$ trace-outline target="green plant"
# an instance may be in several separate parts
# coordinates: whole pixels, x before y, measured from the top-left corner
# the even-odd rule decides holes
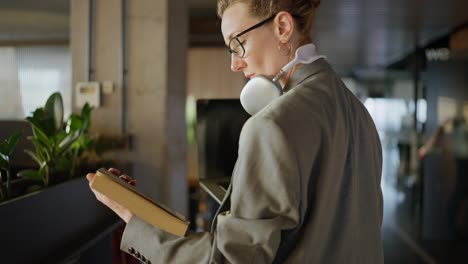
[[[10,158],[17,143],[22,134],[21,132],[16,132],[11,135],[9,139],[7,139],[3,142],[0,143],[0,201],[7,199],[10,195],[10,180],[11,182],[10,173]],[[2,170],[6,172],[6,185],[5,190],[3,186],[2,174]]]
[[[52,175],[64,174],[68,174],[73,178],[75,167],[75,161],[77,157],[89,143],[85,135],[89,128],[91,108],[88,104],[84,106],[80,115],[73,113],[65,123],[64,120],[63,101],[61,94],[57,92],[51,95],[44,106],[37,109],[29,116],[25,119],[32,125],[33,136],[29,137],[35,148],[35,151],[25,150],[25,152],[35,160],[39,164],[39,169],[35,170],[24,170],[19,172],[19,176],[40,181],[46,186],[50,184]]]
[[[90,150],[94,147],[94,140],[89,134],[89,130],[91,123],[91,113],[93,108],[87,103],[83,107],[80,114],[71,114],[67,122],[66,131],[67,133],[72,134],[78,132],[80,134],[76,141],[71,145],[72,151],[72,164],[70,176],[72,178],[75,174],[77,165],[79,162],[81,157],[85,151]]]

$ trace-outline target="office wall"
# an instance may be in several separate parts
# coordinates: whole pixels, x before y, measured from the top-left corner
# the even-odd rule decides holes
[[[196,98],[239,98],[242,88],[246,81],[246,80],[242,72],[238,73],[232,72],[230,68],[231,58],[225,47],[208,47],[202,48],[198,47],[196,48],[190,48],[188,56],[188,73],[187,95],[190,95]]]
[[[133,171],[128,173],[137,178],[139,188],[153,198],[160,201],[184,214],[187,212],[186,153],[185,112],[187,35],[187,1],[177,0],[153,1],[149,0],[127,1],[125,8],[120,0],[95,0],[95,6],[90,6],[90,0],[71,0],[71,41],[73,73],[73,87],[80,81],[111,81],[114,85],[114,92],[102,95],[101,106],[93,111],[92,130],[99,133],[116,135],[127,133],[133,135],[132,149],[128,152],[119,153],[118,157],[133,163]],[[121,52],[125,45],[122,41],[123,35],[126,42],[125,54]]]

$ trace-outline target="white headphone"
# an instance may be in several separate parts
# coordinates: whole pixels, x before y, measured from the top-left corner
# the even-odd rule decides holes
[[[253,115],[261,110],[272,101],[282,95],[282,88],[278,81],[281,77],[299,63],[305,64],[309,64],[321,58],[325,58],[325,56],[319,55],[317,54],[315,44],[309,43],[298,48],[295,54],[295,58],[283,67],[277,75],[271,80],[267,76],[259,75],[254,77],[246,83],[240,94],[240,100],[243,107],[249,114]]]

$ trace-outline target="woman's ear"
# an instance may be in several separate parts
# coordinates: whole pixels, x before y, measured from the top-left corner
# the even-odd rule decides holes
[[[294,28],[294,20],[291,14],[285,11],[280,11],[277,15],[274,21],[275,28],[275,32],[280,41],[284,43],[288,42],[293,34]]]

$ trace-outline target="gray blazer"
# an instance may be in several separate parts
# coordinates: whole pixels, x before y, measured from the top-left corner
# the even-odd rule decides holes
[[[122,250],[132,253],[147,263],[336,263],[383,263],[383,251],[380,231],[383,205],[380,185],[382,160],[380,140],[372,119],[362,104],[346,87],[323,58],[311,64],[300,66],[291,77],[285,89],[286,93],[248,120],[242,130],[239,143],[239,155],[232,177],[232,182],[224,201],[230,200],[230,206],[222,206],[214,224],[212,232],[190,233],[185,238],[178,238],[148,224],[134,216],[126,226],[121,245]]]

